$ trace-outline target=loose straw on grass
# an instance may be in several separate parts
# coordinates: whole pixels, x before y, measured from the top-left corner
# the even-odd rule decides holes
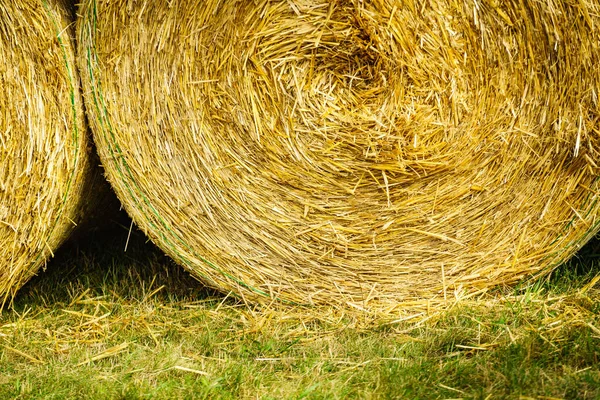
[[[598,230],[598,87],[600,83],[600,5],[586,0],[537,2],[453,0],[293,1],[134,1],[84,0],[78,21],[79,61],[93,133],[109,179],[132,218],[161,248],[206,284],[251,301],[340,305],[360,310],[386,312],[416,304],[441,305],[534,275],[544,274],[569,257]]]
[[[21,0],[16,2],[3,2],[0,6],[0,307],[4,304],[47,260],[68,236],[82,216],[91,181],[91,173],[81,97],[75,63],[72,16],[67,3],[59,0]]]

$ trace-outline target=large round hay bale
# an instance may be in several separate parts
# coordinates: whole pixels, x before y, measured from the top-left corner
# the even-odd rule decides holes
[[[4,2],[0,7],[0,306],[40,268],[67,237],[81,218],[90,186],[92,173],[79,82],[75,66],[73,16],[71,6],[64,1],[52,0],[21,0]]]
[[[600,5],[587,0],[519,1],[432,0],[428,2],[380,0],[183,1],[135,1],[85,0],[78,14],[79,61],[93,133],[109,179],[129,214],[154,242],[206,284],[251,300],[272,299],[303,304],[348,304],[371,310],[388,310],[417,301],[441,302],[542,273],[572,256],[598,229],[598,87],[600,83]]]

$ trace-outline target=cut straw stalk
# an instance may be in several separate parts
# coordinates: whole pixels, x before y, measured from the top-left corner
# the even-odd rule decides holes
[[[546,273],[570,256],[598,230],[598,112],[600,5],[585,0],[544,2],[448,0],[423,3],[405,0],[339,1],[135,1],[85,0],[79,9],[79,61],[93,133],[110,182],[135,222],[167,253],[209,286],[235,293],[246,300],[343,305],[370,311],[388,311],[420,302],[444,304],[500,284],[510,284],[528,276]]]
[[[47,260],[68,236],[83,215],[86,201],[83,195],[89,196],[92,174],[79,83],[75,66],[71,5],[58,0],[22,0],[0,4],[0,307],[4,304]]]

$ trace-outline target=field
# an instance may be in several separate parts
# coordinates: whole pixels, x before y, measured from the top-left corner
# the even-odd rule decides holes
[[[110,232],[90,234],[63,248],[42,274],[30,281],[0,316],[0,398],[30,399],[112,399],[263,398],[267,399],[424,398],[513,398],[517,399],[600,398],[600,290],[594,286],[600,270],[596,242],[586,246],[579,258],[557,269],[550,278],[516,288],[505,288],[476,300],[456,304],[446,313],[433,313],[410,320],[379,322],[333,310],[312,318],[300,309],[254,308],[230,297],[206,290],[170,261],[138,232],[129,233],[127,223]]]

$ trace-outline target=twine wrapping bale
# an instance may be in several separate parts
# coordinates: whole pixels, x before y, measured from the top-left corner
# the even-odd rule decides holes
[[[79,82],[75,72],[74,31],[71,5],[59,0],[21,0],[13,2],[3,2],[0,6],[0,307],[4,304],[47,260],[71,232],[82,216],[93,176],[88,153],[88,147]]]
[[[322,1],[318,0],[232,1],[85,0],[78,13],[79,61],[93,133],[110,181],[130,215],[155,243],[204,283],[253,301],[274,299],[301,304],[344,304],[370,310],[388,311],[413,304],[438,304],[546,272],[570,257],[598,230],[598,86],[600,82],[600,5],[588,0],[520,1],[430,0]]]

